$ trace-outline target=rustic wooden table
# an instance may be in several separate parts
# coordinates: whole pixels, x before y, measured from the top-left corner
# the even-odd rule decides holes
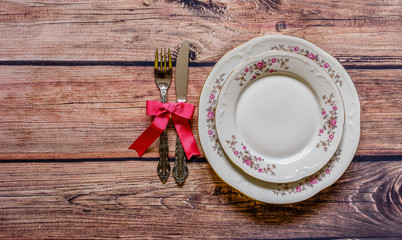
[[[72,0],[30,1],[1,0],[0,8],[0,239],[137,238],[203,239],[332,238],[402,238],[402,126],[402,6],[399,0],[300,1],[288,0],[221,1],[193,0],[92,1]],[[191,40],[190,80],[188,102],[197,106],[201,87],[214,64],[229,50],[255,37],[270,34],[284,34],[307,39],[333,55],[343,64],[356,86],[361,105],[361,139],[355,158],[343,176],[332,186],[306,201],[287,205],[274,205],[256,201],[235,190],[220,180],[203,156],[188,163],[190,174],[184,186],[178,187],[171,176],[166,184],[161,183],[156,173],[158,150],[156,141],[141,159],[127,147],[150,123],[153,118],[145,115],[145,100],[159,100],[159,93],[153,79],[153,60],[156,47],[171,47],[175,56],[182,39]],[[175,130],[169,123],[170,159],[174,156]],[[196,113],[191,125],[198,142]],[[175,100],[174,84],[169,91],[168,100]]]

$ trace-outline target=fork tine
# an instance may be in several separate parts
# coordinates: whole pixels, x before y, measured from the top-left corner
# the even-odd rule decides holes
[[[169,70],[172,70],[172,62],[171,57],[170,48],[168,48],[168,57],[169,65],[168,63],[169,67]]]
[[[168,70],[167,69],[167,61],[166,48],[164,50],[164,71]]]
[[[163,52],[161,48],[160,55],[160,60],[159,58],[160,68],[159,68],[162,72],[163,68]]]
[[[154,68],[156,70],[158,70],[158,49],[156,49],[155,59]]]

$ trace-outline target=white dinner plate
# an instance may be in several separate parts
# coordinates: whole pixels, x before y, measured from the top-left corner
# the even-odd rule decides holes
[[[338,88],[327,72],[311,59],[295,53],[283,51],[269,51],[248,59],[235,68],[225,81],[219,94],[216,110],[215,119],[218,138],[223,149],[229,158],[246,173],[261,180],[278,183],[292,182],[313,174],[325,165],[335,153],[342,137],[344,114],[342,98]]]
[[[219,177],[228,184],[252,198],[269,203],[292,203],[304,200],[311,197],[323,189],[334,183],[344,172],[352,160],[358,145],[360,134],[360,105],[357,93],[353,83],[346,71],[335,58],[308,41],[298,38],[280,35],[272,35],[256,38],[230,51],[219,60],[210,73],[205,82],[200,96],[199,107],[198,127],[200,142],[206,158]],[[218,96],[224,81],[231,72],[242,62],[251,57],[264,53],[269,50],[276,50],[295,53],[315,61],[323,70],[327,72],[339,88],[344,104],[345,118],[342,138],[338,148],[329,162],[319,170],[311,175],[290,183],[271,183],[254,178],[247,174],[228,159],[224,153],[217,136],[215,122],[215,112]]]

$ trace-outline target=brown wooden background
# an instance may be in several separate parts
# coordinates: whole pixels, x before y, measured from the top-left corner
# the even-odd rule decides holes
[[[295,0],[212,1],[202,0],[117,0],[113,1],[55,0],[0,0],[0,239],[138,238],[198,239],[339,238],[402,238],[402,78],[402,3],[398,0],[299,1]],[[159,94],[153,79],[152,64],[156,47],[171,47],[175,55],[182,40],[191,40],[190,86],[188,102],[197,105],[201,88],[209,72],[220,57],[233,48],[255,37],[268,34],[285,34],[307,39],[333,55],[343,64],[356,86],[361,104],[361,139],[355,158],[346,172],[337,183],[307,201],[286,205],[272,205],[250,199],[222,182],[202,156],[189,163],[190,174],[184,186],[178,187],[171,176],[166,184],[162,184],[156,175],[157,143],[141,158],[126,148],[149,124],[152,118],[145,116],[145,100],[158,100]],[[173,126],[169,125],[170,157],[173,157],[175,134]],[[168,100],[175,100],[174,83],[169,91]],[[192,122],[193,132],[197,136],[197,115]]]

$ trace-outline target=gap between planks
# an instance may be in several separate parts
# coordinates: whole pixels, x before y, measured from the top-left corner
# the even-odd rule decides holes
[[[0,61],[0,66],[115,66],[122,67],[127,66],[146,67],[150,67],[154,66],[154,62],[150,61],[69,61],[47,60],[12,60],[10,61]],[[346,64],[342,64],[345,69],[374,69],[372,70],[380,69],[402,69],[402,64],[371,65],[366,65]],[[216,62],[190,62],[189,65],[191,67],[211,67],[215,66]],[[175,60],[172,65],[176,65]]]
[[[104,158],[98,157],[93,158],[74,158],[48,159],[44,158],[30,159],[6,159],[0,160],[0,163],[19,163],[36,162],[40,163],[45,162],[93,162],[100,161],[104,162],[131,161],[141,161],[150,162],[154,161],[155,162],[159,161],[158,157],[145,158],[133,157]],[[385,162],[402,161],[402,155],[355,155],[352,161],[355,162]],[[194,158],[189,161],[189,164],[194,163],[208,163],[206,158],[201,157],[199,158]],[[173,163],[175,158],[169,158],[169,162]]]

